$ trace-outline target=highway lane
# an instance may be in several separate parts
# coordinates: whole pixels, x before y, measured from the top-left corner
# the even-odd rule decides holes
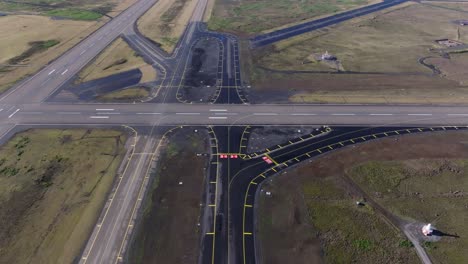
[[[336,124],[341,125],[393,125],[468,125],[468,106],[389,106],[315,105],[205,105],[197,104],[77,104],[73,105],[51,104],[26,104],[24,105],[2,105],[6,110],[0,112],[0,121],[4,124],[134,124],[151,125],[158,121],[162,125],[249,125],[255,124],[310,125]]]
[[[90,61],[95,57],[123,32],[127,28],[133,26],[136,20],[150,8],[158,0],[141,0],[136,3],[104,25],[99,29],[37,73],[33,76],[20,83],[0,97],[0,103],[41,102],[55,90],[65,83],[77,73]]]

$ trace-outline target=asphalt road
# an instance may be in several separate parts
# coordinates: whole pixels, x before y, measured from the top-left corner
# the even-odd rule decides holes
[[[242,83],[238,43],[233,36],[207,31],[201,22],[208,0],[200,0],[187,28],[173,54],[164,54],[134,28],[135,21],[154,4],[157,0],[140,0],[31,78],[27,79],[0,97],[0,129],[1,141],[17,126],[118,126],[122,125],[151,127],[150,132],[141,135],[137,134],[124,168],[82,255],[80,263],[112,263],[121,262],[132,230],[135,213],[144,194],[147,172],[159,144],[160,135],[158,127],[168,125],[189,125],[222,126],[212,130],[214,162],[219,162],[216,153],[233,152],[242,147],[238,141],[242,125],[327,125],[404,126],[448,126],[440,129],[453,129],[454,125],[466,126],[468,119],[468,107],[462,106],[320,105],[250,105],[240,89]],[[49,96],[61,88],[89,62],[121,34],[125,35],[125,39],[150,62],[162,77],[159,81],[160,89],[147,103],[133,104],[110,104],[54,103],[48,101]],[[238,226],[232,229],[228,221],[231,208],[247,208],[240,204],[230,205],[230,201],[254,190],[254,187],[231,192],[229,184],[233,179],[233,172],[240,171],[244,165],[239,161],[228,160],[226,166],[212,165],[214,187],[210,189],[214,194],[211,228],[204,240],[203,263],[237,263],[246,256],[251,260],[253,246],[239,248],[240,244],[253,243],[251,232],[244,227],[239,229],[239,220],[232,220],[232,224]],[[219,40],[222,50],[219,69],[220,84],[216,91],[212,104],[191,104],[181,91],[193,51],[190,47],[199,39],[209,37]],[[270,168],[262,162],[250,176]],[[288,164],[288,160],[282,161],[280,157],[274,156],[282,164]],[[234,230],[236,234],[230,234],[228,230]],[[231,130],[225,126],[234,126]]]
[[[140,205],[139,201],[143,199],[143,194],[140,190],[142,185],[147,182],[148,173],[152,160],[161,141],[155,137],[141,136],[134,130],[134,139],[129,147],[131,149],[131,153],[124,162],[125,165],[123,171],[118,175],[117,184],[109,198],[101,216],[96,225],[79,262],[81,263],[117,263],[123,260],[124,247],[128,239],[127,235],[133,228],[134,222],[132,218],[134,210]]]

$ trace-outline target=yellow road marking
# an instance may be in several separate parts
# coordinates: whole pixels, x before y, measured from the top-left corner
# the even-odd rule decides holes
[[[209,207],[215,207],[217,205],[213,204],[209,204]]]
[[[312,156],[308,153],[305,154],[310,158]]]
[[[279,165],[278,162],[277,162],[267,154],[264,155],[271,160],[275,165]]]
[[[258,185],[257,184],[257,183],[253,181],[251,181],[250,184]]]
[[[252,205],[246,204],[243,205],[246,207],[252,207]]]
[[[244,232],[244,235],[252,235],[252,233],[250,232]]]
[[[319,149],[316,150],[320,153],[321,153],[323,152]]]

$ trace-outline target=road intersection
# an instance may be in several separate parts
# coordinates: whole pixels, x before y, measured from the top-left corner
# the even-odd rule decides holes
[[[216,183],[213,190],[216,198],[212,203],[213,229],[205,234],[202,263],[255,263],[252,211],[253,197],[266,172],[274,173],[293,164],[337,148],[339,143],[343,145],[370,140],[367,136],[377,138],[390,131],[402,131],[398,135],[416,129],[420,132],[436,130],[441,131],[467,128],[468,106],[386,105],[325,105],[249,104],[243,89],[245,85],[241,79],[238,40],[230,35],[207,31],[202,21],[208,0],[199,0],[189,24],[174,52],[170,54],[163,52],[138,32],[135,23],[158,0],[140,0],[73,48],[32,77],[20,83],[0,98],[0,132],[2,142],[22,128],[33,127],[80,127],[125,126],[133,136],[127,158],[122,165],[115,187],[87,244],[80,259],[80,263],[118,263],[124,261],[125,252],[138,209],[144,196],[150,169],[154,166],[157,153],[167,135],[175,127],[183,125],[208,127],[212,138],[212,182]],[[114,40],[121,36],[158,71],[160,78],[150,97],[142,103],[94,103],[50,101],[51,95],[65,87],[75,75]],[[297,148],[303,146],[300,151],[290,155],[282,154],[281,149],[267,152],[274,164],[267,167],[264,162],[252,161],[264,154],[246,157],[247,162],[260,165],[253,171],[249,171],[250,176],[239,177],[232,174],[243,171],[241,161],[230,163],[220,167],[219,153],[235,153],[246,156],[241,150],[244,127],[251,125],[308,125],[312,126],[329,125],[354,127],[359,126],[373,127],[368,131],[384,131],[360,135],[356,140],[343,138],[340,142],[330,142],[325,146],[317,146],[311,137],[289,147]],[[184,91],[185,81],[193,54],[193,46],[202,39],[211,39],[219,44],[218,84],[211,101],[202,103],[193,100]],[[219,190],[228,190],[219,196]],[[216,221],[224,223],[218,228]],[[237,183],[234,179],[243,179]]]

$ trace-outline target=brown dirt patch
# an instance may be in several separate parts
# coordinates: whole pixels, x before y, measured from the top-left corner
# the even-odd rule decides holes
[[[197,157],[195,153],[206,152],[206,134],[201,132],[195,133],[189,128],[183,128],[169,138],[169,142],[158,163],[157,171],[151,177],[155,177],[144,204],[143,214],[133,240],[129,258],[129,262],[134,263],[197,263],[200,249],[200,237],[198,224],[201,211],[200,202],[202,198],[204,183],[205,167],[208,161],[206,157]],[[183,182],[182,186],[178,182]]]

